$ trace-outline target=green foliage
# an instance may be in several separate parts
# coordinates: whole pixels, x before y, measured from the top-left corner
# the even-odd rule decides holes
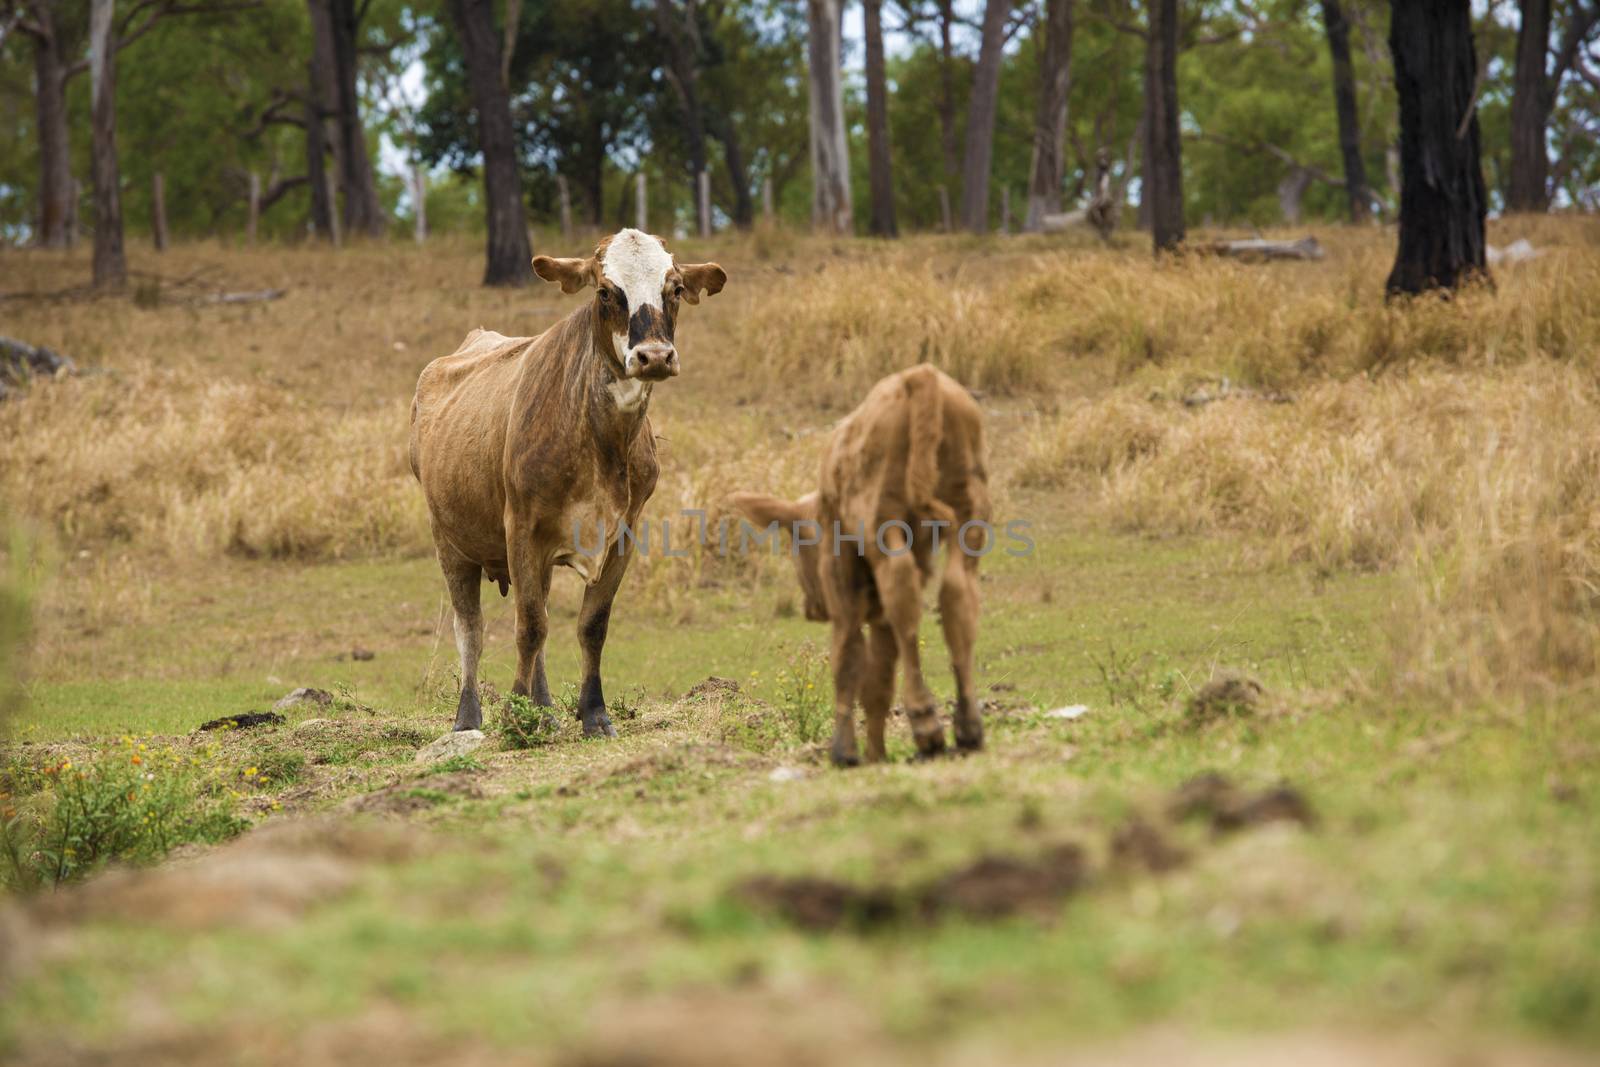
[[[797,742],[807,744],[821,742],[831,736],[833,725],[833,694],[829,658],[807,641],[790,654],[777,676],[779,699],[778,709],[787,733]]]
[[[41,769],[31,780],[45,788],[24,800],[0,793],[0,885],[15,890],[29,891],[79,879],[110,862],[150,863],[158,860],[179,845],[193,842],[216,843],[237,835],[250,824],[235,812],[229,773],[207,760],[184,756],[170,748],[154,751],[129,737],[119,747],[110,749],[85,766],[68,759]],[[13,772],[8,776],[13,786],[31,777]],[[249,780],[258,777],[253,767],[239,773]]]
[[[458,754],[435,763],[426,770],[425,775],[435,775],[468,772],[479,772],[485,770],[485,765],[471,754]]]
[[[561,723],[551,709],[537,705],[527,696],[520,694],[509,694],[500,705],[494,720],[494,731],[505,748],[512,749],[526,749],[551,744],[560,739]]]
[[[10,715],[20,703],[22,667],[31,624],[30,601],[30,582],[27,575],[26,564],[31,555],[31,548],[19,533],[13,533],[8,551],[0,562],[0,735],[2,735]]]

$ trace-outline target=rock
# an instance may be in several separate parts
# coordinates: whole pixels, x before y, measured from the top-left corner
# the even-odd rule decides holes
[[[352,661],[372,661],[375,657],[375,653],[371,650],[356,645],[349,654]]]
[[[807,775],[806,771],[800,768],[786,765],[774,768],[768,776],[770,781],[781,783],[804,779]]]
[[[468,754],[482,747],[487,741],[486,735],[480,730],[450,731],[419,750],[415,757],[416,763],[431,764],[455,757]]]
[[[198,731],[211,731],[221,729],[244,729],[267,725],[281,725],[286,721],[282,715],[270,711],[262,712],[240,713],[221,717],[204,723],[198,727]]]
[[[1070,720],[1079,718],[1089,711],[1088,705],[1076,704],[1053,709],[1045,713],[1045,718]]]
[[[308,703],[323,707],[330,705],[333,700],[333,695],[326,691],[308,687],[299,687],[290,692],[273,705],[272,712],[282,712],[303,704]]]

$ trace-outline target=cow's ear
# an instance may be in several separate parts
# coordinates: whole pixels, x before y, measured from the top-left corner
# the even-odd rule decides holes
[[[592,258],[557,258],[541,255],[533,258],[532,265],[535,273],[546,281],[559,283],[564,293],[576,293],[588,285],[598,284],[598,271],[596,261]]]
[[[797,521],[815,519],[815,494],[809,494],[797,502],[759,493],[739,492],[730,495],[726,502],[756,525],[763,528],[775,522],[781,526],[790,527]]]
[[[726,273],[717,263],[681,264],[679,268],[685,289],[684,299],[692,304],[699,304],[701,290],[710,295],[714,295],[720,292],[726,283],[727,277]]]

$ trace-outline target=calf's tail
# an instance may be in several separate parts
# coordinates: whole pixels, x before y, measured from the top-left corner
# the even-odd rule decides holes
[[[925,517],[945,521],[953,521],[953,514],[949,508],[935,497],[940,475],[938,457],[943,435],[943,397],[937,370],[925,363],[908,373],[905,382],[908,404],[908,449],[906,467],[906,499],[911,508]]]

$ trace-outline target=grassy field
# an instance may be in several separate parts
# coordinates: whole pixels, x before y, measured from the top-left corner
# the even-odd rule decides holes
[[[587,743],[569,718],[547,742],[422,766],[412,757],[451,723],[456,659],[423,507],[403,458],[407,407],[418,370],[475,326],[531,334],[574,305],[555,290],[482,291],[474,243],[246,249],[216,243],[134,251],[135,292],[97,301],[67,291],[88,275],[84,254],[2,253],[4,332],[69,353],[94,373],[36,385],[0,407],[0,505],[16,531],[0,570],[0,670],[24,681],[0,764],[11,892],[0,898],[0,1054],[21,1062],[478,1063],[1588,1062],[1600,1047],[1600,600],[1600,227],[1578,220],[1511,220],[1491,227],[1494,244],[1528,235],[1545,253],[1455,301],[1386,307],[1379,291],[1393,234],[1331,230],[1324,262],[1257,266],[1196,257],[1156,266],[1144,247],[920,238],[889,246],[765,233],[679,248],[728,268],[728,290],[682,317],[683,370],[651,402],[664,462],[655,518],[744,489],[803,492],[827,427],[880,374],[931,358],[977,389],[988,414],[997,515],[1029,522],[1035,552],[985,560],[978,663],[990,743],[982,756],[916,764],[903,722],[894,720],[888,766],[828,770],[825,629],[803,621],[786,559],[641,559],[619,596],[604,671],[620,738]],[[557,576],[549,653],[553,688],[576,682],[577,579]],[[275,727],[195,735],[202,720],[265,708],[299,685],[331,693]],[[484,680],[503,691],[514,667],[508,602],[489,595]],[[47,853],[75,803],[109,827],[68,859]],[[197,304],[200,292],[287,286],[285,300],[243,308]],[[932,611],[923,625],[935,690],[951,694]]]

